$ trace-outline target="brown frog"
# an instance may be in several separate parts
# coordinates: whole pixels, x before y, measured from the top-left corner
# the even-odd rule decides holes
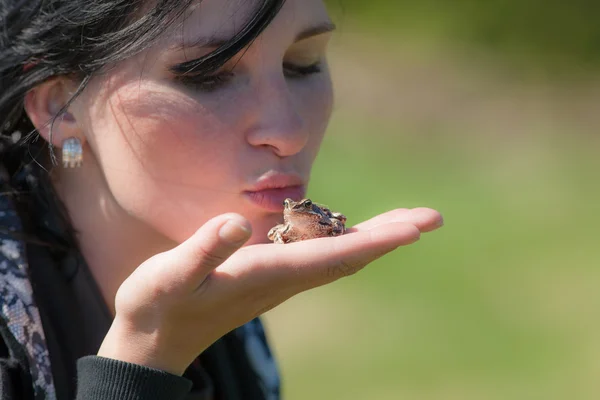
[[[287,243],[322,237],[343,235],[345,232],[345,226],[346,218],[343,214],[332,212],[327,208],[321,205],[314,203],[309,199],[304,199],[298,202],[288,198],[284,202],[284,223],[276,226],[271,229],[268,234],[268,238],[275,243]]]

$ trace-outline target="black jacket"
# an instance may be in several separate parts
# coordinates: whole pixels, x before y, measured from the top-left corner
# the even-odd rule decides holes
[[[55,210],[45,204],[38,204],[35,216],[27,215],[27,210],[20,209],[18,214],[9,187],[0,174],[0,276],[9,258],[18,256],[28,268],[28,276],[41,321],[51,367],[51,373],[57,400],[106,400],[110,399],[163,400],[200,400],[209,399],[236,400],[240,399],[273,400],[280,398],[279,378],[273,358],[267,344],[262,325],[257,319],[227,334],[199,356],[182,377],[141,366],[95,356],[111,324],[112,318],[79,251],[67,243]],[[16,340],[4,318],[0,318],[0,400],[25,400],[42,398],[35,395],[34,382],[39,376],[33,377],[25,348]],[[0,303],[4,308],[10,299],[2,296]]]

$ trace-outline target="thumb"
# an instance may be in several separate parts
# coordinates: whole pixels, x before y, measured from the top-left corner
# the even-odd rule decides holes
[[[199,286],[211,272],[225,261],[247,241],[251,236],[252,231],[251,226],[247,219],[238,214],[223,214],[208,221],[187,240],[168,252],[170,256],[174,258],[180,281],[195,288]]]

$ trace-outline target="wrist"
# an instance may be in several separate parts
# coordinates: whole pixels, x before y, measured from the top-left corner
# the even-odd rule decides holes
[[[99,349],[97,356],[144,366],[164,371],[181,377],[196,355],[187,355],[187,352],[175,345],[169,345],[161,334],[160,329],[147,327],[141,328],[115,317],[113,322]]]

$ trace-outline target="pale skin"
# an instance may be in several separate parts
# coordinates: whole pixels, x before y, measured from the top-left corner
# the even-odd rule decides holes
[[[431,231],[443,225],[439,212],[427,208],[394,210],[352,227],[346,235],[279,246],[267,243],[267,231],[281,221],[281,213],[266,211],[249,202],[241,193],[263,176],[273,171],[295,174],[307,184],[332,110],[332,88],[325,57],[331,21],[321,0],[288,0],[275,20],[243,55],[232,60],[233,78],[215,90],[209,92],[183,85],[167,69],[174,64],[206,54],[212,47],[177,49],[172,45],[193,42],[199,38],[230,38],[252,11],[251,2],[236,0],[206,0],[189,11],[184,23],[167,32],[154,47],[133,58],[122,62],[107,74],[96,77],[51,129],[47,123],[68,99],[78,83],[62,77],[51,79],[30,91],[25,100],[26,111],[42,137],[59,149],[64,138],[79,137],[84,145],[84,166],[74,170],[54,168],[53,182],[73,221],[83,255],[115,320],[97,355],[162,369],[180,375],[195,357],[221,336],[298,293],[353,274],[377,258],[397,248],[417,241],[421,233]],[[319,63],[320,71],[298,79],[283,64],[305,66]],[[311,35],[297,40],[302,33]]]

